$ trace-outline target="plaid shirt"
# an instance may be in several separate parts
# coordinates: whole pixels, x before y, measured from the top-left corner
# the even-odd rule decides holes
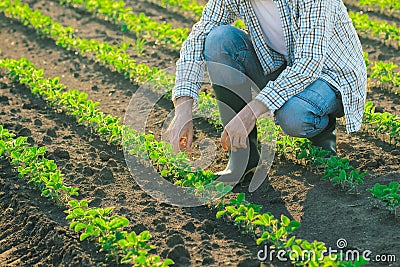
[[[269,81],[256,98],[261,101],[273,112],[278,109],[291,97],[300,92],[317,79],[320,78],[328,82],[341,92],[345,115],[347,132],[357,131],[361,126],[366,94],[367,76],[361,45],[346,8],[341,0],[274,0],[280,13],[287,52],[287,56],[282,55],[269,48],[264,40],[260,25],[249,0],[209,0],[204,9],[201,19],[194,25],[191,33],[182,48],[180,58],[177,62],[176,82],[173,92],[173,99],[183,96],[190,96],[197,100],[204,70],[204,62],[203,52],[205,39],[207,35],[214,27],[232,23],[238,18],[243,20],[254,46],[257,56],[266,75],[276,70],[286,62],[288,66],[275,81]]]

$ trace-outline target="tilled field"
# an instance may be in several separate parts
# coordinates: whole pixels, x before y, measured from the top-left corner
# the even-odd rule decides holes
[[[126,166],[122,150],[99,138],[89,127],[79,126],[73,117],[56,112],[42,100],[32,95],[26,87],[13,82],[1,70],[0,75],[0,110],[1,124],[17,135],[27,136],[30,144],[47,147],[46,157],[54,160],[65,176],[65,184],[80,187],[80,198],[90,199],[90,205],[101,207],[114,206],[116,212],[132,221],[129,229],[138,232],[149,230],[152,235],[151,243],[157,247],[156,251],[161,257],[174,259],[176,266],[288,266],[289,264],[276,261],[260,263],[256,254],[262,247],[256,245],[253,237],[244,233],[230,222],[215,219],[215,211],[205,207],[183,208],[162,204],[149,196],[138,187]],[[385,142],[364,129],[357,133],[348,135],[341,124],[338,131],[338,152],[340,156],[349,158],[352,166],[368,173],[358,195],[348,194],[326,181],[321,181],[321,175],[280,156],[276,157],[270,172],[268,185],[251,194],[246,192],[247,201],[264,206],[264,212],[269,211],[277,217],[283,214],[301,222],[301,226],[296,232],[296,236],[309,240],[322,241],[334,249],[338,239],[343,238],[348,242],[347,249],[370,250],[375,254],[393,254],[400,262],[400,244],[399,219],[378,206],[366,190],[378,182],[386,184],[391,181],[399,181],[400,147]],[[79,235],[70,230],[62,208],[56,206],[19,178],[17,172],[6,159],[0,160],[0,266],[117,266],[114,260],[105,260],[105,253],[98,252],[97,246],[88,241],[79,242]],[[70,89],[76,88],[88,94],[90,99],[100,102],[101,111],[123,118],[130,99],[139,86],[110,69],[58,46],[51,40],[39,37],[34,30],[0,14],[0,49],[2,58],[27,58],[39,68],[44,69],[46,77],[60,77],[60,81]],[[72,7],[61,6],[55,1],[23,1],[65,26],[73,26],[78,37],[100,40],[114,45],[135,37],[120,31],[120,27]],[[176,50],[158,47],[154,40],[148,40],[141,57],[132,52],[132,57],[141,63],[161,68],[173,66],[179,55]],[[194,21],[185,17],[144,1],[127,1],[126,5],[133,8],[134,12],[142,12],[157,21],[167,21],[178,27],[190,28]],[[371,83],[367,100],[374,102],[378,110],[400,115],[398,96],[388,92]],[[399,50],[363,36],[361,40],[365,51],[369,53],[370,60],[387,60],[396,63],[400,62]],[[208,135],[217,140],[218,134],[209,131],[206,123],[200,123],[196,125],[200,136]],[[172,104],[164,100],[158,110],[159,114],[171,112]],[[219,152],[223,158],[212,165],[212,170],[223,169],[227,159]],[[381,266],[400,266],[395,263],[381,263]],[[377,18],[388,19],[380,13],[373,13]],[[350,10],[358,8],[351,2]],[[369,266],[379,265],[371,262]],[[399,26],[399,20],[393,19]]]

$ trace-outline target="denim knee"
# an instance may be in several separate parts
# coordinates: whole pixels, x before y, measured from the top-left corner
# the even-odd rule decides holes
[[[320,112],[320,110],[316,109],[306,101],[298,97],[294,96],[285,103],[275,114],[277,122],[285,133],[291,136],[297,137],[308,138],[312,137],[318,134],[324,130],[327,126],[329,122],[329,116]]]
[[[318,79],[301,92],[291,98],[275,113],[277,122],[278,122],[284,132],[292,136],[310,138],[322,132],[327,126],[329,122],[329,116],[335,117],[339,117],[343,116],[343,107],[340,94],[336,94],[331,85],[327,82],[321,79]]]
[[[220,55],[227,54],[233,56],[236,52],[247,48],[247,45],[243,42],[243,38],[247,38],[244,32],[230,25],[223,25],[215,27],[206,37],[205,44],[203,54],[206,60],[206,61],[210,61],[222,63],[221,58],[223,62],[224,60]]]

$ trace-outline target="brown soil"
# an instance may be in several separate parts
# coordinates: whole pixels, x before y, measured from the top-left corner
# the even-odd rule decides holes
[[[30,94],[27,88],[13,83],[0,71],[0,111],[1,123],[16,134],[26,136],[31,144],[48,147],[47,157],[54,160],[65,175],[66,184],[80,188],[80,197],[89,199],[92,206],[115,206],[118,213],[125,216],[132,222],[130,229],[137,231],[149,230],[153,236],[152,243],[158,248],[154,252],[174,259],[178,266],[283,266],[287,265],[276,260],[271,263],[259,263],[256,254],[262,247],[256,245],[252,237],[242,234],[232,223],[215,219],[215,212],[206,207],[182,208],[161,204],[143,192],[135,182],[126,166],[122,151],[102,140],[89,129],[78,125],[74,118],[53,111],[45,102]],[[302,239],[323,241],[334,249],[339,238],[347,239],[349,249],[369,250],[375,254],[394,254],[400,262],[400,243],[399,220],[374,201],[366,190],[378,182],[399,181],[400,148],[386,143],[365,130],[349,135],[344,133],[344,127],[340,125],[338,131],[338,151],[340,156],[348,157],[354,166],[369,173],[358,195],[352,195],[332,186],[328,181],[320,181],[321,174],[314,173],[281,157],[276,157],[269,175],[269,185],[246,195],[250,202],[263,205],[265,211],[269,211],[278,217],[283,214],[300,221],[302,225],[296,235]],[[115,262],[104,260],[105,255],[97,252],[97,247],[89,242],[79,242],[78,235],[69,230],[62,208],[58,208],[17,177],[16,171],[4,160],[0,160],[0,266],[116,266]],[[47,77],[59,76],[61,81],[70,89],[76,88],[89,94],[89,98],[101,103],[99,107],[106,113],[123,117],[130,100],[138,86],[103,66],[56,46],[53,41],[38,37],[35,31],[0,15],[0,48],[3,57],[17,58],[26,57],[39,68],[43,68]],[[116,44],[135,36],[122,35],[118,27],[74,8],[61,7],[55,2],[37,0],[28,2],[62,24],[71,26],[78,30],[78,37],[93,38]],[[148,40],[143,56],[137,56],[133,50],[132,55],[137,61],[161,68],[173,66],[178,56],[177,52],[158,48],[153,40]],[[160,21],[173,19],[174,26],[191,27],[192,20],[179,16],[174,17],[172,12],[164,14],[162,9],[142,1],[136,2],[132,0],[127,4]],[[379,88],[370,88],[368,99],[376,104],[380,110],[400,115],[398,97]],[[372,60],[388,60],[400,64],[399,52],[379,42],[363,38],[362,43]],[[207,123],[200,121],[196,123],[197,142],[205,135],[217,141],[219,134],[212,131]],[[219,149],[219,159],[212,166],[213,170],[222,169],[226,163],[226,155]],[[173,108],[170,102],[162,101],[156,115],[167,114]],[[399,263],[384,263],[379,266],[399,266]],[[156,124],[150,130],[159,131]],[[150,122],[158,120],[155,116]]]

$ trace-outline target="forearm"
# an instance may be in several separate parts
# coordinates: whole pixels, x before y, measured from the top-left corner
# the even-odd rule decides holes
[[[183,96],[176,99],[174,99],[175,115],[175,116],[179,116],[183,115],[188,116],[192,116],[192,111],[193,101],[194,101],[192,97],[184,96]]]
[[[267,106],[262,102],[259,100],[255,99],[251,101],[247,106],[251,112],[255,119],[258,119],[261,115],[265,113],[269,110]]]

